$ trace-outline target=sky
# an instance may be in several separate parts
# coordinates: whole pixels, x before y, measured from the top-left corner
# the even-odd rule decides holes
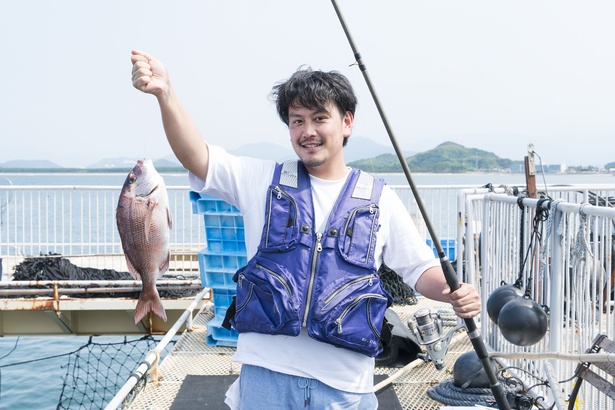
[[[156,99],[131,87],[130,49],[142,49],[162,60],[185,107],[208,142],[232,149],[260,141],[290,147],[287,128],[279,119],[268,96],[272,86],[306,64],[315,69],[339,71],[350,79],[359,99],[353,133],[388,146],[391,142],[335,12],[330,0],[137,1],[123,0],[88,2],[73,0],[0,0],[0,163],[21,159],[45,159],[66,167],[84,167],[106,158],[127,157],[156,159],[172,154],[165,138]],[[399,146],[405,151],[424,152],[446,141],[491,152],[503,158],[522,161],[531,143],[544,164],[589,165],[601,166],[615,160],[615,5],[612,0],[523,0],[504,2],[488,0],[337,0]]]

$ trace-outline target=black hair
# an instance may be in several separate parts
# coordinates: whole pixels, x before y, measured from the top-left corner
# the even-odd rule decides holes
[[[275,84],[270,95],[271,99],[275,101],[278,114],[280,118],[285,124],[289,126],[289,108],[300,106],[310,109],[325,110],[327,104],[331,102],[338,108],[342,117],[349,111],[354,117],[357,103],[357,99],[351,84],[345,76],[335,71],[325,72],[318,70],[313,70],[309,67],[300,67],[288,80]]]

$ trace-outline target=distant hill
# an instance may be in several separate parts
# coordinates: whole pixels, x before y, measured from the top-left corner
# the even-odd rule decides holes
[[[379,172],[383,173],[402,172],[402,168],[399,162],[399,160],[396,154],[386,153],[388,154],[382,154],[372,158],[361,159],[356,161],[351,161],[347,164],[352,167],[361,169],[365,171],[374,173]]]
[[[115,158],[105,158],[95,163],[89,165],[85,168],[92,169],[125,169],[129,169],[133,168],[136,163],[138,159],[136,158],[120,157]]]
[[[88,169],[106,169],[111,170],[116,169],[120,169],[124,170],[133,168],[139,158],[117,157],[119,158],[107,158],[87,166]],[[167,168],[165,169],[182,168],[182,166],[173,154],[172,154],[162,158],[153,160],[154,166],[158,169]]]
[[[99,172],[103,171],[108,172],[126,172],[134,167],[138,159],[136,158],[118,157],[120,158],[106,158],[95,163],[91,164],[84,168],[65,168],[52,162],[45,160],[16,160],[0,163],[0,170],[15,172],[27,171],[60,172]],[[174,171],[185,171],[173,154],[172,155],[152,161],[157,170]]]
[[[424,172],[470,172],[480,170],[485,171],[508,170],[512,168],[513,164],[522,164],[522,161],[513,161],[509,159],[503,159],[492,153],[474,148],[467,148],[459,144],[452,142],[445,142],[433,149],[422,153],[417,154],[407,159],[409,167]]]
[[[228,152],[234,155],[243,156],[248,156],[281,162],[290,159],[297,158],[290,144],[284,146],[272,143],[251,143],[242,146],[236,149],[229,149]],[[395,152],[392,146],[379,144],[369,138],[358,136],[351,136],[347,145],[344,149],[344,156],[347,162],[368,158],[387,153],[391,154]],[[405,155],[412,155],[409,152]]]
[[[63,168],[57,164],[47,160],[12,160],[0,164],[0,168],[15,169],[15,168],[26,169],[58,169]]]
[[[448,173],[501,170],[506,171],[522,166],[522,161],[515,161],[500,158],[493,153],[473,148],[468,148],[453,142],[445,142],[431,150],[415,154],[405,153],[405,159],[412,172],[424,172]],[[391,146],[379,144],[368,138],[353,136],[343,151],[348,165],[371,172],[401,172],[402,168]],[[102,170],[110,172],[122,172],[133,168],[138,158],[118,157],[103,159],[84,168],[64,168],[57,164],[44,160],[15,160],[0,164],[0,169],[15,171],[20,170],[46,170],[50,172],[76,171],[87,172],[98,172]],[[297,157],[290,146],[285,146],[269,143],[252,143],[228,151],[235,155],[242,155],[274,160],[279,162]],[[154,160],[154,164],[157,169],[169,172],[186,172],[173,154]]]
[[[509,171],[516,165],[522,165],[523,161],[514,161],[507,159],[503,159],[492,153],[474,148],[468,148],[453,142],[445,142],[433,149],[404,158],[411,171],[418,172],[445,173],[454,173],[484,171]],[[349,165],[370,172],[401,172],[402,168],[396,155],[386,154],[360,161],[349,162]]]
[[[164,169],[182,168],[183,169],[182,165],[175,159],[174,161],[168,159],[162,158],[157,160],[153,161],[155,168],[159,170]]]
[[[365,159],[373,158],[387,154],[394,155],[395,153],[393,146],[389,144],[384,145],[375,142],[371,139],[359,136],[351,136],[349,141],[346,147],[344,147],[344,157],[347,162],[355,161]],[[402,151],[406,157],[414,154],[414,152],[407,151],[405,152]]]

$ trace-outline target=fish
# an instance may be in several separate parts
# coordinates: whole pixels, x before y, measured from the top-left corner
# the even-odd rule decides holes
[[[142,287],[134,313],[135,326],[151,311],[166,322],[167,318],[163,304],[156,287],[156,281],[168,271],[170,258],[170,231],[172,227],[172,221],[167,190],[163,178],[156,170],[151,160],[145,159],[139,161],[128,174],[122,188],[116,210],[116,221],[122,247],[129,272],[135,279],[142,281]]]

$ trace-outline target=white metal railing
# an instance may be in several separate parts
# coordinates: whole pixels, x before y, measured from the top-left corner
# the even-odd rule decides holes
[[[78,266],[126,271],[119,235],[116,228],[115,212],[121,188],[117,186],[29,186],[0,186],[0,252],[2,277],[7,278],[12,272],[12,268],[26,257],[54,254],[65,256]],[[192,205],[189,199],[189,187],[167,186],[173,222],[171,233],[171,244],[172,256],[186,255],[185,263],[194,271],[194,260],[189,257],[206,246],[202,216],[192,213]],[[458,190],[465,186],[420,186],[419,190],[428,211],[430,220],[442,239],[453,240],[457,237],[455,206]],[[397,193],[411,213],[416,224],[424,238],[428,238],[422,216],[418,211],[415,200],[408,186],[390,186]],[[174,264],[181,270],[182,257],[175,257]]]
[[[4,275],[10,274],[11,267],[27,256],[38,256],[44,254],[59,254],[69,258],[75,263],[90,267],[120,270],[126,271],[119,235],[116,227],[115,213],[121,187],[111,186],[1,186],[0,191],[0,254]],[[172,255],[193,254],[205,247],[205,238],[202,221],[199,215],[193,214],[188,187],[168,186],[168,191],[173,223],[170,240]],[[182,257],[174,257],[174,263],[181,262]],[[96,256],[96,258],[84,258],[87,256]],[[191,262],[189,257],[185,262]]]
[[[476,284],[476,274],[480,262],[479,258],[480,254],[477,250],[480,246],[481,233],[483,228],[483,204],[485,195],[491,193],[514,195],[526,187],[518,187],[502,185],[488,188],[471,188],[459,189],[456,206],[458,219],[456,229],[456,253],[463,262],[458,264],[458,275],[462,281]],[[615,184],[584,184],[582,185],[552,185],[539,188],[538,194],[576,204],[586,203],[601,206],[615,206]],[[470,248],[471,252],[465,252],[464,248]]]
[[[517,346],[507,341],[498,326],[492,322],[484,308],[481,318],[481,330],[487,346],[503,359],[503,363],[512,368],[512,373],[529,385],[535,385],[537,381],[556,380],[557,385],[535,388],[533,393],[544,398],[549,405],[561,403],[562,392],[570,393],[574,382],[574,370],[579,362],[553,359],[557,356],[584,354],[599,333],[613,339],[615,335],[615,317],[613,313],[613,293],[615,217],[615,186],[602,186],[552,187],[547,202],[526,198],[521,200],[512,194],[474,192],[468,191],[460,193],[464,226],[466,274],[478,284],[485,304],[493,291],[504,283],[511,284],[520,279],[523,287],[539,305],[548,307],[548,329],[544,338],[532,346]],[[615,409],[613,401],[587,383],[583,383],[579,398],[580,408]],[[543,217],[538,222],[537,215]]]

